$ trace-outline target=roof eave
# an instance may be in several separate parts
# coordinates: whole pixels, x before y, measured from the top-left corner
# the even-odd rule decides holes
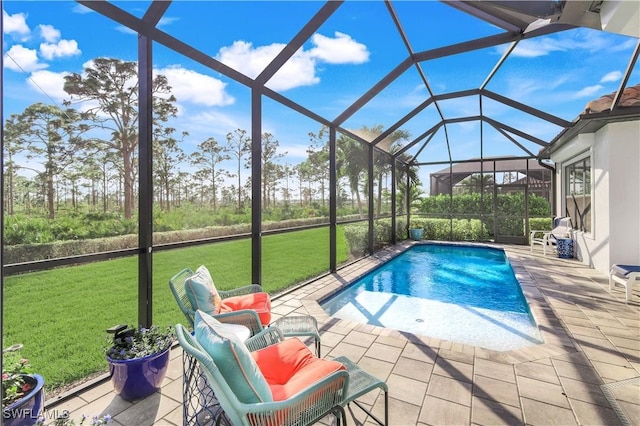
[[[585,133],[593,133],[610,123],[638,120],[640,120],[640,107],[630,107],[626,108],[619,108],[609,112],[609,110],[597,113],[585,113],[580,115],[573,121],[571,126],[564,129],[551,141],[549,146],[542,149],[538,155],[538,159],[549,159],[551,153],[555,152],[575,138],[577,135]]]

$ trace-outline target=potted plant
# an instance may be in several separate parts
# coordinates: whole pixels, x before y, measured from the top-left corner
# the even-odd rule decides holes
[[[172,327],[161,328],[156,326],[148,328],[140,327],[136,329],[130,328],[126,325],[118,325],[107,330],[108,333],[113,334],[113,342],[106,350],[106,358],[109,364],[111,380],[114,387],[114,391],[124,399],[130,401],[144,398],[159,390],[166,373],[168,366],[170,349],[175,337]]]
[[[423,235],[423,229],[420,225],[415,222],[411,222],[409,229],[409,235],[411,239],[416,240],[418,241],[422,239]]]
[[[44,378],[36,374],[31,374],[31,366],[28,360],[19,356],[18,351],[23,347],[20,343],[3,350],[2,359],[2,410],[3,426],[22,426],[35,425],[43,410],[44,404]]]

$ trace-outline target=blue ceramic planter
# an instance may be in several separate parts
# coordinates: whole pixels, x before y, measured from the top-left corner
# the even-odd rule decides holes
[[[44,400],[44,377],[37,375],[25,375],[25,381],[29,382],[34,385],[33,389],[21,399],[2,409],[2,424],[5,426],[29,426],[34,425],[37,421],[39,416],[43,414]]]
[[[410,238],[418,241],[422,239],[423,235],[423,229],[421,228],[410,228],[409,230]]]
[[[127,401],[131,401],[144,398],[159,390],[166,373],[168,366],[170,351],[170,346],[167,349],[161,352],[140,358],[125,360],[114,360],[108,357],[107,358],[110,368],[111,381],[114,387],[114,391]]]

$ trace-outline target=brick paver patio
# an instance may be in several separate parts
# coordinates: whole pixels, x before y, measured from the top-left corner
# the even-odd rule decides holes
[[[640,289],[635,289],[631,302],[625,302],[623,289],[619,287],[610,293],[606,276],[573,260],[544,256],[538,251],[530,255],[528,246],[504,246],[544,338],[545,344],[512,351],[501,352],[330,318],[322,309],[317,301],[404,249],[408,242],[352,264],[333,274],[273,298],[273,317],[304,313],[316,316],[321,327],[322,353],[325,357],[347,356],[363,369],[384,380],[389,388],[389,417],[391,425],[627,425],[640,424]],[[68,409],[76,419],[83,414],[111,414],[115,426],[182,425],[182,355],[179,347],[172,351],[172,361],[161,392],[135,403],[127,402],[113,394],[110,382],[100,381],[90,388],[74,392],[55,404],[48,402],[47,410],[56,411]],[[374,391],[359,400],[379,417],[383,418],[383,398],[379,391]],[[350,424],[375,424],[355,406],[348,410]]]

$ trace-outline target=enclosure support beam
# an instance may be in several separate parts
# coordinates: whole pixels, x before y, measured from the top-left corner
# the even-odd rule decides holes
[[[4,226],[0,226],[0,318],[4,318],[4,261],[3,257],[4,247]],[[4,124],[0,128],[0,164],[4,165]],[[0,173],[0,199],[5,200],[4,187],[4,173]],[[2,321],[0,321],[0,348],[4,348],[4,327]],[[4,65],[4,55],[0,55],[0,82],[4,81],[3,75]],[[0,123],[4,123],[3,107],[4,101],[0,106]],[[4,224],[4,208],[0,210],[0,224]],[[3,92],[3,84],[0,84],[0,99],[4,99]],[[0,48],[3,53],[4,51],[4,36],[0,42]],[[0,34],[3,34],[3,19],[0,19]],[[3,0],[0,0],[0,9],[4,10],[3,5]]]
[[[369,231],[368,234],[368,250],[369,254],[374,254],[374,193],[373,189],[374,183],[374,146],[369,144],[368,147],[368,207],[368,219],[369,217],[368,226]]]
[[[258,284],[262,284],[261,268],[262,264],[261,253],[261,229],[262,217],[261,213],[262,199],[261,189],[262,185],[262,164],[261,160],[262,146],[261,141],[262,119],[262,101],[261,92],[253,87],[251,94],[252,98],[251,103],[252,127],[251,140],[251,147],[252,151],[251,158],[251,190],[252,194],[251,203],[252,229],[251,227],[252,243],[252,283]]]
[[[396,170],[397,164],[396,160],[392,158],[391,177],[391,244],[394,245],[397,243],[396,226]]]
[[[336,139],[336,126],[331,126],[329,130],[329,192],[330,190],[329,199],[329,219],[330,221],[329,232],[330,272],[337,272],[337,195],[338,197],[337,184]]]
[[[140,253],[138,257],[138,325],[149,328],[152,324],[152,275],[153,219],[153,166],[152,161],[153,109],[152,40],[145,35],[139,35],[138,43],[139,115],[139,220],[139,241]]]

